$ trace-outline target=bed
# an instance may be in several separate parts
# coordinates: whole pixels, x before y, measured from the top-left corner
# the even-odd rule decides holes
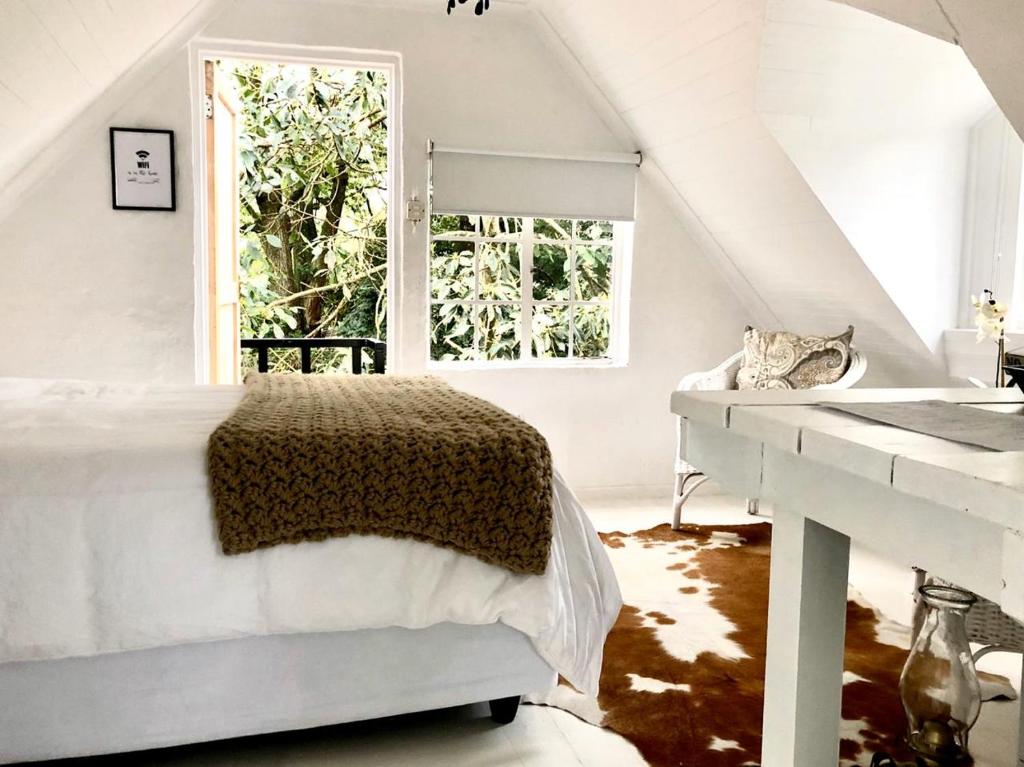
[[[546,689],[559,673],[582,690],[596,691],[604,640],[620,608],[619,590],[600,541],[563,480],[554,477],[552,552],[544,575],[518,575],[453,551],[417,541],[361,536],[274,547],[231,558],[220,553],[212,523],[205,460],[206,437],[241,400],[242,387],[146,386],[26,379],[0,380],[0,763],[119,752],[360,720],[482,701],[494,701],[492,711],[499,722],[513,717],[518,696]]]

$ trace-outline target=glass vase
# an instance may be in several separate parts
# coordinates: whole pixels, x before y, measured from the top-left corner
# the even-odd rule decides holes
[[[966,615],[977,598],[968,592],[946,585],[925,585],[918,590],[926,610],[920,631],[911,649],[900,679],[900,692],[908,723],[908,744],[928,764],[940,767],[970,763],[968,735],[980,712],[981,694],[966,627]]]

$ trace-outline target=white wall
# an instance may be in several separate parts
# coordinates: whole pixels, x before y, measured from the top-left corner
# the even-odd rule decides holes
[[[561,469],[578,488],[636,486],[670,489],[676,423],[668,413],[668,396],[684,373],[710,368],[741,347],[745,315],[714,270],[710,269],[650,181],[641,173],[632,275],[630,361],[628,368],[543,370],[485,371],[445,374],[453,384],[495,401],[540,427],[548,438]]]
[[[800,0],[775,0],[774,13],[765,27],[757,105],[767,126],[864,261],[930,349],[941,353],[943,331],[956,325],[960,289],[959,274],[971,125],[995,105],[985,86],[961,50],[952,45],[859,10],[829,3]]]
[[[180,51],[156,77],[141,82],[126,105],[99,104],[109,112],[108,125],[169,128],[175,130],[178,158],[178,212],[112,211],[107,126],[95,127],[79,139],[68,154],[45,165],[55,168],[39,179],[0,220],[3,242],[0,251],[0,284],[4,297],[7,330],[0,335],[0,375],[97,378],[103,380],[141,380],[186,383],[194,381],[193,309],[194,303],[190,131],[190,108],[187,57]]]
[[[960,45],[991,91],[1000,107],[1020,136],[1024,139],[1024,69],[1021,65],[1021,51],[1024,47],[1024,4],[1016,0],[834,0],[866,10],[923,32]]]
[[[838,332],[851,323],[856,327],[855,342],[870,360],[865,385],[913,385],[945,382],[945,371],[936,355],[925,345],[764,124],[757,107],[757,89],[765,24],[788,19],[798,24],[819,6],[832,7],[828,0],[803,0],[798,7],[774,0],[684,0],[640,3],[634,0],[538,0],[542,12],[637,137],[646,157],[659,166],[697,226],[702,228],[725,267],[747,284],[751,311],[764,307],[762,322],[804,333]],[[818,25],[805,25],[811,35],[820,32]]]
[[[171,29],[203,15],[212,0],[134,0],[128,3],[92,2],[62,3],[33,0],[5,0],[0,3],[0,147],[0,186],[25,165],[26,160],[43,148],[80,111],[113,82],[118,75],[161,39]]]
[[[174,128],[178,151],[178,213],[113,212],[109,206],[109,175],[106,130],[89,123],[66,154],[38,166],[47,168],[0,222],[5,235],[2,264],[9,311],[6,332],[0,336],[0,375],[35,375],[184,383],[194,380],[193,305],[193,220],[188,56],[183,49],[143,80],[128,100],[100,100],[93,108],[109,115],[109,124]],[[236,4],[204,31],[204,37],[310,46],[339,46],[400,52],[403,72],[403,192],[425,191],[427,139],[467,146],[577,152],[634,149],[618,141],[534,31],[529,10],[500,6],[481,19],[463,13],[450,18],[433,10],[400,10],[294,0],[250,0]],[[563,473],[578,487],[640,486],[668,491],[671,480],[673,422],[668,412],[668,394],[681,374],[710,366],[738,347],[746,315],[646,178],[641,173],[632,286],[631,361],[626,369],[480,371],[450,374],[451,381],[525,416],[548,436]],[[397,281],[404,308],[396,364],[404,372],[421,372],[426,358],[426,227],[402,227]]]

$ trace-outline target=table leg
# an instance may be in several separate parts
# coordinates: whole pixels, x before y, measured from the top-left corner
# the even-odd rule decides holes
[[[766,675],[762,757],[762,767],[819,767],[838,764],[839,733],[850,538],[782,507],[775,509],[774,517],[768,619]]]

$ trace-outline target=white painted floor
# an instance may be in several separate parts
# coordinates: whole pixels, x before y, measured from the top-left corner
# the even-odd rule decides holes
[[[633,747],[619,737],[583,723],[562,711],[534,706],[521,706],[516,722],[502,727],[491,724],[485,704],[462,708],[303,732],[224,742],[111,759],[62,761],[61,767],[96,767],[103,765],[178,767],[312,767],[343,765],[347,767],[572,767],[631,767],[645,764]],[[912,575],[867,553],[854,550],[851,566],[851,583],[875,605],[896,621],[907,622],[913,583]],[[994,702],[985,704],[971,739],[977,767],[1009,767],[1015,763],[1018,704]],[[583,499],[596,528],[603,531],[643,529],[671,519],[667,500],[621,499]],[[686,505],[685,520],[702,524],[737,524],[760,520],[746,515],[744,501],[726,496],[699,493]],[[1007,675],[1020,685],[1020,656],[993,655],[983,660],[982,668]]]

